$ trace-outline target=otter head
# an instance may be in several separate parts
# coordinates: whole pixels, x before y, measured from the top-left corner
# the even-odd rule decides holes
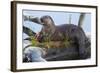
[[[55,25],[53,20],[50,16],[46,15],[47,16],[42,16],[41,19],[40,19],[43,24],[41,25],[51,27]]]

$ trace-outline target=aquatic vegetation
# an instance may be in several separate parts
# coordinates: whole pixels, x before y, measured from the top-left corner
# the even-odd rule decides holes
[[[36,36],[30,36],[32,44],[32,46],[42,47],[49,48],[68,48],[72,42],[71,40],[70,42],[68,38],[66,38],[62,41],[50,41],[50,38],[48,37],[47,36],[43,42],[39,42],[35,37]]]

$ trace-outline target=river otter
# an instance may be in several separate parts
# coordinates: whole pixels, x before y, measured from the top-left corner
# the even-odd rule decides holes
[[[77,58],[81,59],[85,59],[90,58],[90,48],[87,48],[86,45],[88,40],[82,28],[76,25],[72,24],[62,24],[58,26],[56,26],[53,20],[50,16],[46,15],[47,16],[42,16],[41,18],[37,20],[37,18],[31,19],[31,21],[38,23],[42,25],[43,25],[43,27],[41,31],[40,32],[40,36],[42,37],[39,37],[39,41],[41,42],[45,40],[44,39],[47,37],[52,41],[64,41],[66,39],[73,41],[72,45],[73,44],[71,47],[75,48],[77,51],[79,55],[78,54],[79,57]]]

